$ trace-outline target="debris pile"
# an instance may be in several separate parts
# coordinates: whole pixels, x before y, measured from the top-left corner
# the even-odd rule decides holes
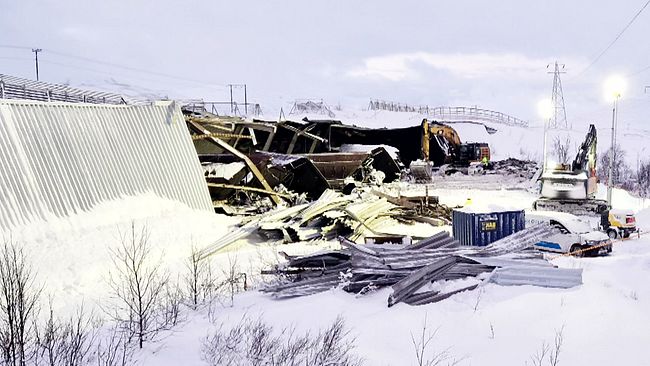
[[[202,251],[201,257],[209,256],[236,241],[253,233],[257,233],[268,239],[282,240],[286,242],[308,241],[318,239],[334,239],[339,236],[345,236],[354,242],[370,236],[395,236],[396,233],[387,232],[387,228],[402,223],[424,222],[436,225],[443,225],[450,221],[450,209],[437,203],[437,197],[429,197],[429,201],[421,210],[417,204],[406,201],[371,190],[356,190],[348,195],[329,189],[313,202],[299,204],[286,208],[273,210],[263,214],[248,217],[239,229],[220,239]],[[420,214],[433,211],[442,213],[442,219],[420,216]]]
[[[540,168],[539,164],[537,162],[528,160],[521,160],[513,158],[508,158],[508,159],[492,162],[489,169],[486,170],[486,174],[495,174],[502,175],[517,176],[529,180],[533,178]]]
[[[518,232],[484,247],[461,246],[446,231],[407,246],[385,245],[359,245],[344,238],[339,238],[343,249],[318,252],[310,255],[295,257],[284,254],[288,262],[275,268],[263,271],[262,274],[278,276],[277,282],[262,289],[276,298],[287,298],[313,294],[339,287],[348,292],[362,294],[383,287],[392,286],[393,293],[388,297],[388,307],[402,302],[412,305],[420,305],[440,301],[460,292],[474,289],[487,281],[502,285],[522,285],[526,284],[547,287],[568,288],[582,284],[582,269],[558,269],[543,258],[542,254],[532,249],[532,244],[553,233],[553,229],[547,225],[538,225]]]

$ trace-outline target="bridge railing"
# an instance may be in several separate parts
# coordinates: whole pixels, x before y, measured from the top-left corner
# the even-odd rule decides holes
[[[417,106],[393,102],[378,100],[371,100],[369,106],[369,110],[383,110],[401,112],[410,112],[419,113],[432,118],[454,121],[465,120],[477,120],[498,123],[513,126],[528,127],[528,122],[501,112],[474,107],[447,107],[443,106],[437,107],[421,106]]]

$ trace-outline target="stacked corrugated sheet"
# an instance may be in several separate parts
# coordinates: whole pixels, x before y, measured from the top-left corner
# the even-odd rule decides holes
[[[102,105],[16,101],[1,100],[0,105],[0,206],[0,229],[6,230],[37,220],[46,220],[52,217],[64,217],[88,210],[100,203],[128,196],[149,193],[187,204],[191,208],[212,211],[212,205],[201,167],[180,110],[175,104],[166,102],[148,106]]]
[[[288,262],[276,268],[267,270],[263,274],[275,275],[282,274],[280,282],[267,286],[262,290],[277,298],[286,298],[314,294],[338,287],[348,292],[363,293],[386,286],[392,286],[393,292],[388,299],[388,307],[401,302],[413,305],[418,305],[440,301],[460,292],[474,289],[487,281],[503,285],[532,285],[548,287],[567,288],[582,284],[582,270],[557,268],[543,258],[541,253],[530,248],[534,243],[553,232],[551,226],[539,225],[519,232],[484,247],[463,247],[445,231],[409,246],[387,245],[362,245],[340,238],[343,250],[316,253],[308,256],[295,257],[287,256]],[[448,281],[467,280],[458,286],[445,287]]]

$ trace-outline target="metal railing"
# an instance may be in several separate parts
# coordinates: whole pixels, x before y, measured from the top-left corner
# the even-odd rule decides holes
[[[69,87],[65,85],[53,84],[14,77],[0,74],[0,99],[18,99],[39,101],[52,102],[93,103],[94,104],[127,104],[126,100],[118,94],[83,90]]]
[[[528,122],[501,112],[474,107],[451,107],[439,106],[441,107],[418,106],[379,100],[371,100],[369,106],[369,110],[382,110],[400,112],[406,112],[419,113],[426,116],[440,120],[457,121],[467,120],[474,121],[484,121],[498,123],[513,126],[528,127]]]
[[[194,100],[192,101],[181,101],[183,109],[194,112],[208,112],[218,116],[236,116],[245,117],[249,115],[251,116],[258,117],[262,115],[261,105],[257,103],[241,103],[226,101],[209,102],[198,100]]]

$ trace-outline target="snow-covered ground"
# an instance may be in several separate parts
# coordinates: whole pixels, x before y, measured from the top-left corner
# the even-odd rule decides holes
[[[430,329],[438,329],[431,352],[445,351],[462,360],[461,365],[523,364],[546,343],[552,343],[556,330],[564,327],[564,340],[560,364],[571,365],[580,364],[603,365],[615,364],[642,365],[650,356],[650,351],[644,346],[650,342],[650,333],[645,331],[645,324],[650,324],[650,283],[644,280],[650,276],[650,238],[643,238],[616,244],[612,255],[601,258],[558,258],[553,262],[562,267],[584,268],[583,285],[569,290],[547,289],[528,286],[508,287],[489,284],[479,290],[461,293],[439,303],[416,307],[400,304],[388,309],[386,301],[390,288],[363,296],[355,296],[338,289],[307,297],[278,301],[254,290],[237,295],[232,306],[215,304],[216,324],[210,321],[206,310],[185,310],[185,321],[135,355],[141,364],[152,365],[176,364],[203,365],[200,351],[202,340],[221,323],[228,325],[236,324],[244,314],[255,317],[259,316],[276,327],[292,325],[299,331],[308,330],[316,331],[327,326],[340,314],[356,338],[356,353],[365,358],[367,365],[411,365],[415,363],[411,334],[420,331],[426,314]],[[110,249],[119,244],[119,233],[128,229],[132,222],[148,227],[157,251],[164,252],[164,265],[174,273],[179,273],[192,245],[205,246],[230,230],[237,220],[229,217],[195,212],[179,204],[145,195],[105,204],[86,214],[23,228],[12,233],[12,240],[23,244],[49,294],[53,296],[56,308],[70,310],[81,303],[96,305],[107,297],[106,275],[110,267]],[[215,268],[222,268],[235,256],[243,272],[253,273],[276,260],[273,255],[280,249],[292,254],[312,252],[327,247],[336,247],[335,243],[288,244],[276,247],[252,238],[210,258]],[[496,190],[432,188],[430,194],[439,196],[442,202],[452,205],[464,204],[468,197],[474,202],[522,208],[528,207],[535,198],[535,194],[522,190]],[[617,207],[638,210],[639,226],[650,229],[650,209],[641,210],[644,202],[617,190],[614,197]],[[404,186],[403,191],[415,190],[414,186]]]
[[[415,365],[411,334],[419,332],[426,314],[430,329],[438,329],[431,352],[447,350],[465,365],[525,364],[546,343],[552,343],[556,330],[564,327],[564,341],[560,365],[644,365],[650,357],[650,334],[645,328],[650,322],[650,282],[650,237],[615,244],[613,255],[601,258],[559,258],[553,260],[557,266],[584,268],[583,285],[569,290],[547,289],[528,286],[509,287],[487,284],[479,290],[457,294],[439,303],[416,307],[400,304],[388,309],[386,302],[390,288],[362,296],[355,296],[336,289],[318,295],[279,301],[253,290],[237,295],[233,304],[215,304],[212,309],[218,321],[210,322],[206,308],[196,311],[185,309],[184,322],[137,353],[136,358],[144,365],[201,365],[201,340],[223,322],[227,326],[237,323],[244,314],[261,317],[276,327],[295,326],[297,330],[317,330],[326,327],[340,314],[356,338],[356,353],[366,359],[366,365]],[[128,232],[131,225],[147,228],[155,251],[153,257],[162,256],[162,266],[174,277],[181,275],[192,246],[204,248],[235,228],[239,218],[194,211],[181,204],[150,195],[142,195],[109,202],[81,215],[31,224],[0,235],[22,245],[37,274],[37,282],[44,285],[44,295],[52,295],[55,311],[69,312],[82,303],[96,310],[109,296],[107,276],[111,266],[111,250],[120,244],[120,235]],[[439,196],[441,202],[450,206],[463,205],[470,199],[476,205],[528,208],[537,197],[525,184],[510,185],[498,180],[483,182],[446,182],[429,186],[429,194]],[[229,263],[236,259],[240,271],[250,274],[253,285],[259,280],[259,270],[278,261],[278,251],[301,254],[339,246],[334,242],[279,244],[266,242],[253,235],[208,258],[216,272],[225,271]],[[495,159],[541,156],[541,128],[525,128],[496,125],[497,133],[489,135],[481,125],[455,124],[464,141],[486,141],[491,144]],[[366,125],[398,127],[420,123],[421,115],[404,118],[408,114],[359,112],[347,120]],[[635,210],[640,227],[650,231],[650,203],[615,189],[614,208]],[[421,224],[416,227],[402,226],[389,229],[429,235],[446,227],[434,228]],[[400,191],[404,194],[422,194],[423,186],[401,184]],[[645,131],[625,147],[642,151]],[[584,136],[585,131],[574,131],[577,140]],[[605,190],[601,185],[598,198],[604,198]]]
[[[356,296],[337,289],[311,296],[279,301],[253,290],[236,296],[233,306],[217,309],[217,323],[236,324],[244,314],[254,317],[259,316],[277,328],[293,324],[300,331],[315,331],[328,325],[341,314],[357,340],[357,353],[365,358],[367,365],[414,365],[415,361],[411,335],[420,331],[426,314],[430,328],[439,329],[431,347],[432,353],[447,350],[462,361],[461,365],[525,364],[545,343],[552,344],[556,331],[564,327],[564,341],[560,358],[562,365],[608,365],[612,364],[643,365],[650,356],[650,350],[645,346],[650,340],[650,333],[645,331],[645,325],[650,323],[650,283],[644,280],[650,275],[650,237],[615,244],[613,255],[600,258],[558,258],[553,262],[560,267],[583,268],[583,285],[569,290],[548,289],[529,286],[507,287],[489,284],[479,290],[461,293],[439,303],[415,307],[403,304],[388,308],[386,302],[390,288],[362,296]],[[149,352],[140,355],[145,364],[181,363],[201,365],[200,352],[201,340],[217,326],[209,321],[206,311],[196,313],[170,337],[148,348]],[[475,201],[525,208],[536,196],[524,191],[489,191],[442,189],[432,191],[444,202],[452,204],[471,198]],[[639,202],[619,190],[615,195],[622,208],[641,209]],[[639,212],[640,226],[650,228],[650,209]],[[290,244],[284,249],[293,254]]]

